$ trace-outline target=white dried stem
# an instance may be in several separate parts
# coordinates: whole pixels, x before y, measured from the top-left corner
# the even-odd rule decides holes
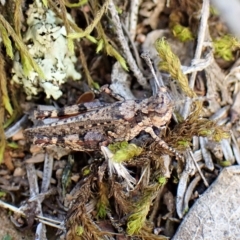
[[[226,106],[221,108],[210,117],[209,120],[216,121],[222,120],[228,117],[229,113],[228,114],[230,107],[229,105]]]
[[[235,160],[232,149],[230,143],[231,142],[227,139],[222,139],[220,143],[221,143],[221,145],[223,152],[224,158],[232,164],[230,165],[234,164]]]
[[[129,26],[129,31],[130,37],[133,41],[135,39],[136,33],[137,24],[138,20],[138,16],[139,6],[141,5],[142,1],[143,0],[132,0],[131,3],[130,9]]]
[[[43,179],[43,175],[44,173],[40,170],[36,170],[37,177],[40,179]],[[51,184],[56,184],[57,181],[55,180],[57,179],[51,178],[50,181]]]
[[[35,167],[32,163],[26,165],[27,175],[29,183],[29,187],[30,197],[34,197],[39,194],[39,190],[37,178]]]
[[[204,44],[205,34],[208,27],[209,10],[210,4],[209,5],[209,0],[203,0],[201,15],[200,28],[199,26],[198,37],[198,41],[195,53],[194,59],[196,60],[200,59],[202,51],[203,46]],[[197,72],[193,72],[190,79],[189,86],[193,89]]]
[[[214,168],[214,166],[211,154],[209,150],[207,149],[207,145],[208,143],[206,138],[204,137],[200,137],[200,142],[202,153],[203,158],[205,163],[206,168],[210,170],[211,172]]]
[[[198,171],[198,172],[200,175],[206,187],[210,186],[209,185],[201,170],[201,169],[198,164],[196,158],[195,160],[195,156],[191,150],[188,151],[192,159],[194,164],[195,164],[195,166]]]
[[[126,184],[129,189],[133,189],[136,184],[136,179],[132,177],[127,169],[122,163],[118,163],[113,160],[113,156],[114,156],[112,152],[106,147],[105,146],[101,146],[101,150],[104,155],[104,156],[108,163],[109,171],[110,176],[112,176],[114,172],[115,173],[120,177],[122,177],[126,183]]]
[[[46,228],[45,223],[44,225],[41,221],[40,223],[38,223],[35,234],[35,240],[47,240],[46,233]]]
[[[231,131],[232,146],[233,152],[236,160],[239,165],[240,165],[240,151],[239,146],[235,137],[233,133]]]
[[[29,186],[30,197],[35,197],[39,194],[39,190],[37,178],[37,177],[34,164],[27,164],[26,167]],[[39,223],[36,230],[36,235],[41,237],[41,239],[47,239],[46,234],[46,228],[45,224]],[[43,215],[42,210],[41,202],[38,198],[36,201],[37,205],[37,209],[35,209],[35,212],[38,212],[40,216]]]
[[[191,196],[193,192],[193,191],[201,179],[201,176],[199,175],[197,175],[191,182],[188,187],[184,198],[184,205],[183,209],[186,210],[190,209],[189,208],[189,203]]]
[[[46,153],[45,156],[44,167],[42,183],[41,188],[41,193],[44,193],[48,191],[50,185],[52,174],[53,165],[53,161],[54,161],[52,156]]]
[[[130,89],[130,87],[129,74],[125,71],[124,71],[119,62],[116,62],[113,66],[111,75],[112,83],[110,86],[110,88],[114,93],[119,95],[125,99],[125,100],[136,99],[132,93]]]
[[[193,136],[192,141],[192,150],[195,154],[195,150],[196,152],[199,148],[199,138],[197,136]]]
[[[8,128],[5,132],[5,136],[7,140],[8,139],[15,135],[15,134],[21,130],[23,125],[25,124],[28,119],[28,115],[25,114],[23,117],[12,126]]]
[[[122,29],[122,25],[117,12],[114,4],[112,0],[110,0],[109,5],[109,11],[112,17],[113,24],[114,24],[116,29],[116,33],[118,37],[119,44],[120,44],[124,54],[126,58],[126,60],[131,70],[133,71],[134,75],[137,79],[139,84],[144,87],[147,88],[147,83],[146,79],[143,75],[142,73],[137,66],[135,59],[133,57],[129,48],[129,45],[126,40]]]
[[[184,209],[184,202],[185,196],[187,189],[188,182],[189,178],[195,174],[196,170],[198,171],[205,185],[208,186],[208,184],[204,176],[203,175],[199,165],[194,157],[194,155],[191,150],[188,150],[188,154],[189,153],[186,160],[186,165],[184,171],[183,171],[179,181],[177,192],[176,205],[176,210],[179,217],[180,218],[182,218],[184,213],[186,209]]]
[[[136,46],[133,39],[131,37],[127,29],[123,23],[122,26],[122,27],[125,33],[129,39],[133,52],[134,57],[138,66],[141,71],[143,71],[144,70],[142,65],[138,50],[136,47]]]
[[[200,150],[196,150],[193,154],[195,161],[198,162],[202,160],[203,159],[201,150],[199,149]]]
[[[202,51],[203,43],[204,45],[205,34],[208,27],[208,23],[207,23],[209,15],[209,0],[203,0],[201,15],[201,19],[198,34],[198,41],[195,53],[194,59],[196,60],[200,59]],[[190,112],[190,102],[188,97],[182,113],[183,118],[186,119]],[[189,85],[189,87],[193,89],[194,88],[195,80],[197,74],[197,70],[196,72],[193,72],[190,78]]]
[[[189,179],[189,174],[185,169],[182,173],[181,177],[178,184],[177,194],[176,203],[176,210],[179,217],[180,218],[184,217],[183,216],[183,206],[184,196],[187,188],[187,184]]]
[[[191,65],[191,66],[187,67],[189,66],[181,66],[181,68],[184,74],[194,73],[195,71],[195,73],[199,71],[201,71],[207,67],[211,64],[212,64],[214,58],[213,57],[213,50],[210,50],[210,51],[203,60],[202,58],[200,59],[193,59]]]

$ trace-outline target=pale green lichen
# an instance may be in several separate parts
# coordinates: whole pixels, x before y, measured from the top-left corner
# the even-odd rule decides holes
[[[44,73],[45,79],[42,79],[36,71],[31,71],[27,77],[20,61],[20,56],[19,52],[15,52],[15,59],[13,69],[13,75],[12,80],[22,85],[29,99],[43,90],[46,94],[47,98],[53,97],[54,99],[58,99],[62,94],[60,87],[70,77],[75,80],[80,79],[81,75],[75,70],[74,64],[77,60],[75,56],[68,48],[68,42],[66,36],[66,30],[61,19],[57,17],[53,11],[44,7],[40,1],[35,1],[29,8],[27,12],[27,30],[23,37],[23,41],[27,46],[29,52],[40,67]]]

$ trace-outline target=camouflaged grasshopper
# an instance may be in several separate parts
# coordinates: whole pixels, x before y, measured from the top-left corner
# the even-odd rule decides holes
[[[91,151],[100,150],[100,146],[106,146],[111,143],[121,141],[128,141],[136,137],[142,131],[149,133],[154,140],[158,142],[160,146],[175,153],[178,158],[182,156],[169,146],[155,134],[153,127],[159,128],[164,126],[170,121],[173,111],[173,105],[167,93],[165,88],[159,87],[159,92],[155,95],[149,98],[141,100],[125,100],[116,94],[114,97],[121,100],[112,104],[106,103],[94,102],[86,103],[65,107],[59,110],[47,111],[35,111],[35,118],[58,117],[71,116],[53,123],[31,128],[25,130],[25,136],[34,144],[44,147],[50,145],[56,145],[65,148],[77,151]],[[101,91],[111,94],[110,90],[106,85],[101,88]]]

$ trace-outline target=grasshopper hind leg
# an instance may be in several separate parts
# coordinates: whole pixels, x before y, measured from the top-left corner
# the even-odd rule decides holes
[[[149,133],[154,140],[163,148],[173,153],[177,158],[178,159],[183,159],[183,156],[173,148],[169,146],[168,145],[168,144],[157,136],[154,132],[152,128],[153,127],[149,127],[145,129],[145,132]]]
[[[105,107],[109,105],[109,103],[105,103],[97,101],[95,102],[89,102],[77,104],[71,106],[67,106],[59,109],[49,110],[40,110],[34,111],[34,117],[37,119],[53,118],[66,117],[77,115],[83,113],[90,111],[93,111],[102,107]],[[99,93],[103,92],[120,101],[124,101],[125,99],[121,96],[117,94],[116,94],[110,89],[108,85],[103,85],[100,90]]]
[[[104,103],[97,101],[95,102],[89,102],[78,104],[73,105],[71,106],[67,106],[59,109],[49,110],[38,110],[34,112],[34,116],[36,119],[53,118],[68,117],[77,115],[83,113],[96,110],[103,107],[109,106],[109,103]]]

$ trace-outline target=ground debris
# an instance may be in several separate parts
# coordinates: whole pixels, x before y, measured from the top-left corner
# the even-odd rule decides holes
[[[203,225],[208,210],[202,208],[208,200],[220,205],[209,203],[214,213],[225,214],[228,204],[221,199],[228,199],[224,194],[231,196],[232,206],[238,205],[236,177],[240,169],[234,165],[240,163],[239,60],[239,43],[209,4],[209,0],[197,1],[149,1],[128,1],[107,0],[102,2],[90,0],[77,3],[59,0],[57,4],[53,0],[43,1],[36,0],[34,4],[46,18],[44,24],[29,23],[31,16],[27,16],[34,5],[0,1],[0,46],[1,50],[0,59],[0,96],[3,103],[0,107],[0,146],[0,207],[10,209],[9,219],[20,230],[28,229],[36,234],[36,239],[170,239],[187,239],[188,234],[200,239],[197,229],[207,233],[216,230],[214,226],[220,226],[212,239],[224,239],[222,234],[225,229],[221,223],[216,224],[215,214],[211,216],[212,225]],[[152,118],[161,125],[144,128],[148,118],[161,104],[160,112]],[[89,117],[88,121],[80,121],[66,127],[65,123],[74,119],[82,119],[83,115]],[[41,28],[36,37],[42,41],[39,54],[33,32]],[[143,101],[159,94],[160,104]],[[38,106],[40,110],[34,113],[40,120],[35,120],[32,129],[33,108]],[[13,237],[15,233],[5,230],[0,237]],[[230,224],[227,229],[233,229],[237,221],[222,220]],[[6,84],[15,76],[20,85]],[[103,109],[103,102],[107,108],[104,119],[99,119]],[[223,184],[224,193],[217,190],[219,181]],[[21,85],[31,97],[31,102],[23,93]],[[197,209],[198,222],[191,214]],[[144,62],[140,56],[148,56],[151,60]],[[220,175],[214,186],[210,184]],[[13,52],[17,49],[17,53],[13,61]],[[82,74],[82,81],[72,81],[79,78]],[[56,39],[63,41],[56,46]],[[64,51],[57,50],[64,44]],[[49,82],[57,91],[49,88]],[[39,144],[30,146],[29,141]],[[58,57],[52,58],[53,51]],[[26,37],[31,31],[31,39]],[[94,111],[88,110],[95,105]],[[187,228],[187,233],[180,233]],[[74,108],[68,107],[77,103]],[[49,111],[48,106],[55,109]],[[47,80],[41,74],[48,76]],[[240,215],[235,211],[235,217]],[[231,232],[225,231],[231,237]]]

